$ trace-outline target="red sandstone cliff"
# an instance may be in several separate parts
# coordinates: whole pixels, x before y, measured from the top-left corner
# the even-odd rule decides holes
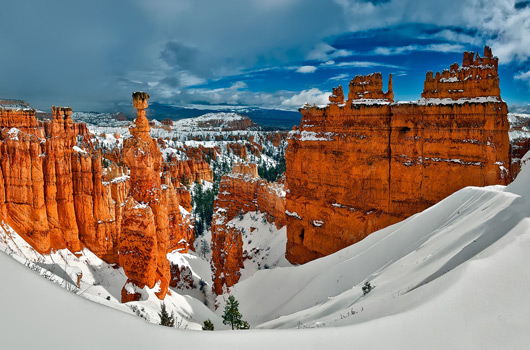
[[[71,108],[52,107],[52,120],[48,122],[38,122],[35,117],[35,111],[27,108],[19,110],[0,108],[0,125],[3,129],[0,135],[1,168],[0,177],[0,219],[6,221],[39,252],[46,253],[52,250],[67,248],[74,252],[86,247],[108,263],[121,263],[129,279],[128,285],[153,287],[159,282],[159,297],[164,298],[171,276],[166,256],[167,251],[175,249],[187,250],[194,240],[192,223],[181,215],[179,197],[185,197],[184,191],[179,195],[173,186],[168,173],[160,175],[162,158],[156,142],[150,138],[144,121],[147,94],[135,94],[135,105],[139,110],[139,117],[131,132],[133,137],[126,141],[122,154],[117,155],[117,159],[123,159],[128,168],[124,169],[113,164],[108,168],[103,168],[101,153],[93,148],[86,125],[71,122]],[[123,301],[135,300],[140,294],[131,296],[124,287]]]
[[[294,263],[303,263],[331,253],[359,241],[372,232],[399,221],[432,205],[454,192],[466,186],[482,186],[508,183],[510,178],[508,171],[510,162],[508,132],[507,105],[500,99],[496,60],[486,47],[485,57],[472,60],[470,54],[464,54],[463,68],[453,65],[449,71],[436,75],[435,82],[431,81],[432,75],[428,73],[422,100],[418,103],[393,104],[391,94],[382,92],[381,76],[377,74],[352,79],[347,104],[341,105],[341,90],[335,90],[327,108],[308,107],[300,110],[303,116],[300,127],[290,133],[286,155],[288,235],[287,258]],[[450,101],[440,101],[435,98],[450,98]]]
[[[240,270],[243,266],[244,253],[243,249],[242,234],[237,228],[227,223],[240,213],[259,211],[266,213],[267,219],[279,228],[285,225],[285,194],[283,190],[283,183],[270,183],[259,177],[256,164],[244,164],[235,163],[232,172],[221,179],[218,196],[214,204],[214,213],[212,221],[212,261],[211,261],[214,284],[213,288],[215,293],[222,294],[224,285],[229,287],[237,283],[240,277]]]

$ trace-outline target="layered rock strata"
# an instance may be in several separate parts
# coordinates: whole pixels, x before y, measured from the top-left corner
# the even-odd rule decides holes
[[[351,81],[347,104],[341,104],[337,89],[326,108],[307,107],[300,110],[303,116],[300,126],[290,133],[286,155],[286,179],[288,188],[286,202],[288,240],[287,257],[292,263],[303,263],[331,253],[359,241],[372,232],[397,222],[432,205],[465,186],[482,186],[508,183],[511,177],[508,170],[510,165],[507,112],[507,106],[500,98],[498,86],[497,60],[486,47],[484,58],[470,59],[470,53],[465,53],[463,66],[452,65],[450,70],[436,76],[434,84],[428,72],[422,99],[416,103],[392,103],[391,85],[388,93],[383,93],[380,75],[358,76]],[[454,92],[456,82],[460,91]]]

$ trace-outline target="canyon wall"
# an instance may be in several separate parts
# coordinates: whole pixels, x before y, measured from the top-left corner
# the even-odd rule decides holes
[[[179,197],[168,172],[161,172],[163,161],[156,142],[150,138],[145,112],[147,94],[134,94],[134,103],[138,110],[138,117],[131,129],[132,137],[125,142],[121,156],[126,166],[122,168],[115,163],[104,169],[101,152],[92,145],[86,125],[72,122],[70,108],[52,107],[52,121],[38,121],[35,117],[35,110],[28,108],[16,109],[0,108],[0,153],[0,219],[8,223],[30,244],[41,253],[66,248],[74,252],[87,248],[105,261],[122,265],[129,280],[122,292],[123,301],[135,300],[141,294],[135,293],[136,288],[160,286],[158,295],[161,299],[165,296],[171,275],[168,261],[164,254],[174,249],[185,251],[193,244],[194,236],[191,218],[181,216]]]
[[[393,103],[392,83],[390,79],[388,92],[382,92],[382,75],[357,76],[352,80],[346,104],[342,88],[334,90],[327,108],[307,107],[300,110],[303,116],[300,126],[290,133],[286,155],[286,175],[287,189],[286,206],[288,239],[287,258],[294,263],[303,263],[334,252],[359,241],[369,234],[423,210],[465,186],[482,186],[507,183],[511,180],[507,112],[507,105],[501,100],[498,85],[497,60],[487,47],[483,58],[465,53],[462,68],[455,64],[450,69],[435,75],[428,73],[421,99],[415,103]]]
[[[221,179],[218,195],[214,204],[214,214],[212,220],[212,258],[211,262],[214,285],[213,289],[216,294],[223,294],[223,286],[229,287],[237,283],[240,277],[240,270],[243,266],[244,256],[242,234],[238,229],[228,222],[238,215],[255,211],[265,212],[268,221],[275,224],[278,229],[286,224],[285,213],[285,193],[283,189],[283,183],[270,183],[259,177],[256,164],[236,163],[233,167],[232,172]]]

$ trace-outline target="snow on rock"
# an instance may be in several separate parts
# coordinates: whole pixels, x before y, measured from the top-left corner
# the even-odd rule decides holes
[[[502,102],[500,98],[496,96],[483,96],[485,97],[467,98],[452,99],[450,98],[420,98],[417,103],[419,105],[447,105],[456,104],[473,103]]]
[[[78,153],[87,154],[88,152],[84,150],[77,146],[73,146],[73,150]]]

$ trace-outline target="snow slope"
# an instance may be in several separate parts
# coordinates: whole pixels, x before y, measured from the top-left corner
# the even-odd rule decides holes
[[[36,272],[50,281],[79,296],[92,301],[121,311],[133,315],[135,314],[149,322],[158,324],[161,301],[154,295],[156,287],[151,289],[145,288],[136,290],[143,295],[141,301],[121,304],[121,290],[127,279],[122,267],[109,264],[102,260],[86,249],[74,254],[66,249],[53,252],[48,255],[42,255],[37,252],[6,224],[2,222],[0,226],[0,250],[13,258],[31,270]],[[174,312],[181,328],[190,329],[201,329],[203,320],[209,317],[219,329],[223,327],[221,319],[214,314],[209,308],[204,305],[204,300],[207,296],[194,289],[189,293],[179,293],[175,290],[163,300],[169,312]],[[193,252],[186,254],[181,254],[175,251],[171,255],[170,260],[180,259],[188,264],[188,261],[199,260]],[[210,291],[212,282],[210,275],[205,273],[206,290]],[[193,298],[187,295],[194,292],[197,297]],[[202,266],[199,261],[192,266]],[[202,264],[209,265],[204,260]]]
[[[400,223],[374,233],[359,243],[329,256],[301,266],[285,267],[258,271],[232,288],[232,292],[240,302],[240,310],[254,330],[246,331],[193,332],[157,327],[85,300],[50,283],[4,255],[0,255],[0,311],[0,342],[8,348],[93,348],[97,347],[142,348],[168,348],[177,345],[213,349],[236,348],[243,346],[255,349],[309,349],[362,347],[372,349],[525,349],[530,342],[530,173],[529,161],[514,183],[507,187],[465,188],[432,207]],[[375,288],[364,297],[360,286],[368,280]],[[188,296],[189,308],[193,313],[198,306]],[[254,328],[290,328],[286,330],[259,330]]]

